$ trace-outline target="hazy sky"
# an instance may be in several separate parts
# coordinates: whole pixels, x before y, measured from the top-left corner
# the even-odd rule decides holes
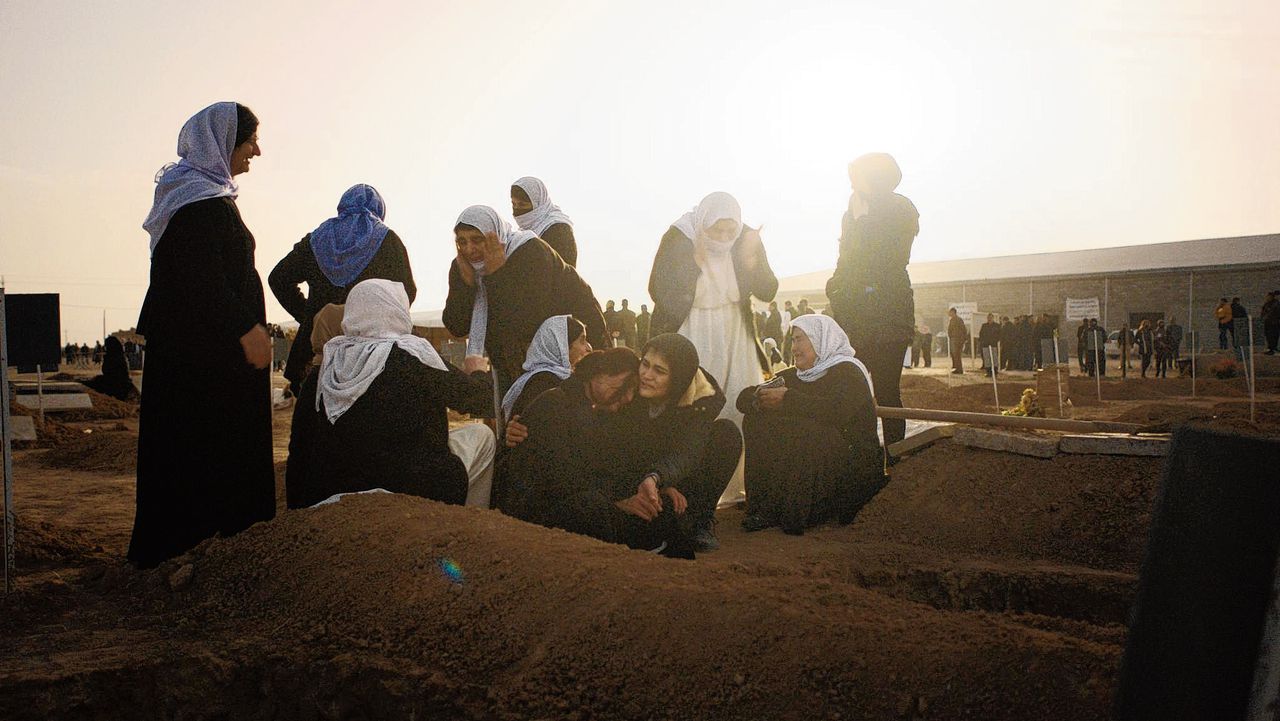
[[[9,292],[61,292],[64,329],[71,340],[96,339],[106,307],[108,330],[134,325],[148,277],[147,234],[139,227],[150,206],[156,169],[173,160],[178,129],[191,114],[217,100],[239,100],[260,115],[262,156],[240,180],[240,210],[258,240],[257,265],[262,278],[298,239],[332,214],[342,190],[359,181],[379,187],[388,204],[387,222],[407,242],[419,288],[415,311],[442,307],[456,215],[468,204],[487,203],[509,217],[508,184],[520,175],[538,175],[577,225],[581,272],[603,300],[626,297],[643,303],[651,259],[667,226],[711,190],[727,190],[740,198],[747,223],[762,224],[771,262],[780,277],[834,266],[840,217],[848,195],[846,162],[865,151],[891,151],[906,173],[901,187],[923,214],[913,258],[929,260],[1275,232],[1280,224],[1280,2],[1157,0],[1102,2],[718,2],[650,0],[642,3],[562,1],[189,3],[2,0],[0,17],[0,267]],[[270,319],[288,319],[267,291]]]

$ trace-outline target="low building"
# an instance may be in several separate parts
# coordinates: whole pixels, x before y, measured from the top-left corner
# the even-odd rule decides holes
[[[970,323],[974,335],[988,312],[1007,316],[1048,314],[1059,316],[1063,335],[1074,343],[1074,325],[1067,307],[1069,298],[1077,312],[1096,298],[1099,323],[1112,330],[1127,322],[1133,328],[1141,319],[1177,320],[1186,330],[1201,333],[1200,347],[1217,347],[1217,325],[1213,312],[1221,297],[1238,297],[1251,314],[1256,317],[1267,292],[1280,289],[1280,233],[1082,250],[916,263],[909,265],[915,299],[917,321],[927,324],[936,332],[944,327],[948,308],[959,303],[975,303],[979,323]],[[828,270],[781,279],[777,301],[806,299],[817,308],[826,308],[825,284],[833,272]],[[1255,317],[1255,344],[1262,344],[1261,324]]]

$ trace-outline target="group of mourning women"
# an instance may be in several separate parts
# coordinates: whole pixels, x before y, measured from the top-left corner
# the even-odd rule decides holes
[[[450,333],[468,340],[462,369],[447,363],[429,341],[414,335],[409,307],[417,292],[405,242],[385,224],[386,204],[376,189],[360,183],[343,193],[335,215],[303,237],[269,275],[271,290],[300,326],[284,374],[296,396],[285,483],[288,508],[306,508],[348,493],[379,489],[451,503],[495,508],[518,519],[681,558],[718,547],[713,518],[718,503],[747,497],[746,531],[777,527],[794,534],[826,521],[848,523],[886,482],[884,454],[876,429],[873,376],[855,355],[841,322],[816,314],[795,319],[790,330],[796,366],[777,372],[757,339],[751,300],[770,301],[778,288],[758,231],[743,225],[739,203],[728,193],[712,193],[663,235],[650,278],[654,335],[641,349],[612,348],[595,294],[575,269],[578,249],[570,221],[537,178],[524,177],[510,186],[515,229],[490,206],[470,206],[458,216],[443,319]],[[151,281],[138,326],[150,350],[143,388],[135,526],[128,558],[142,567],[155,565],[216,534],[230,535],[276,514],[268,368],[271,358],[262,285],[254,265],[255,241],[237,213],[235,180],[259,153],[256,116],[244,106],[230,102],[211,105],[188,120],[178,136],[179,161],[161,169],[146,229],[151,237]],[[449,411],[491,420],[501,438],[485,423],[450,423]]]

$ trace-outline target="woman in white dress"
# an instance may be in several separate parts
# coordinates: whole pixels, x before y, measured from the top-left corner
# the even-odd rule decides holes
[[[675,331],[689,339],[696,346],[702,367],[716,378],[728,398],[736,398],[742,389],[761,384],[769,362],[759,342],[751,297],[767,303],[775,296],[779,282],[770,267],[758,230],[743,225],[738,201],[729,193],[715,192],[705,197],[698,206],[674,222],[661,240],[649,281],[649,292],[655,303],[651,324],[652,335]],[[746,497],[740,469],[721,498],[721,503],[736,502]],[[719,416],[733,420],[741,428],[742,414],[730,403]]]

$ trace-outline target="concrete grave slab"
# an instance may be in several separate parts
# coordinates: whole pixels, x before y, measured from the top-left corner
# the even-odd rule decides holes
[[[935,426],[923,430],[889,446],[888,450],[891,456],[898,457],[924,448],[944,438],[951,438],[954,434],[956,426],[948,424]]]
[[[1042,458],[1051,458],[1058,453],[1058,439],[1054,437],[1039,437],[996,430],[968,427],[959,427],[954,430],[954,441],[969,447],[1006,452]]]
[[[1066,435],[1061,438],[1059,448],[1063,453],[1080,454],[1115,455],[1160,457],[1167,456],[1169,452],[1170,440],[1168,436],[1135,436],[1120,434],[1089,434],[1085,435]]]
[[[25,416],[10,416],[11,426],[12,440],[17,441],[33,441],[37,440],[36,430],[33,417]]]

